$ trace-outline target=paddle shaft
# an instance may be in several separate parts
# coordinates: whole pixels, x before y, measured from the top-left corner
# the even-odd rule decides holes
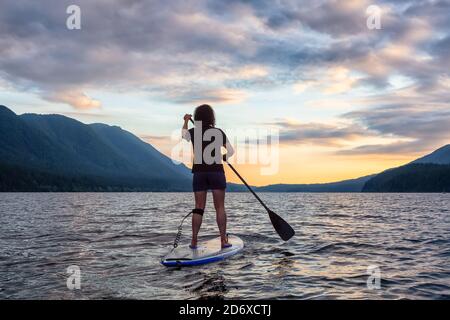
[[[227,161],[226,162],[228,165],[232,170],[239,178],[249,190],[259,202],[269,213],[270,210],[265,204],[253,190],[244,179],[231,164]],[[195,125],[195,124],[191,117],[190,121]]]
[[[236,170],[227,160],[226,162],[228,165],[239,178],[245,185],[254,196],[267,211],[269,211],[269,209],[265,204],[253,190],[244,179]]]

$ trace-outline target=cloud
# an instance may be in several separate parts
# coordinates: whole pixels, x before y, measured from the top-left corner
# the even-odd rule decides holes
[[[320,90],[324,94],[329,95],[338,94],[350,91],[357,83],[359,79],[357,77],[350,75],[350,71],[348,68],[341,66],[334,66],[329,68],[314,70],[315,78],[327,79],[327,81],[321,82],[322,81],[312,80],[308,79],[297,82],[293,86],[294,93],[301,93],[307,90],[312,89]]]
[[[328,71],[331,84],[325,88],[324,88],[323,92],[326,94],[336,94],[346,92],[352,89],[353,85],[357,82],[356,78],[349,75],[350,70],[346,68],[337,66]]]
[[[240,79],[251,79],[263,77],[267,76],[269,72],[268,71],[264,66],[254,66],[248,65],[250,66],[245,66],[236,71],[234,76]]]
[[[405,104],[398,104],[394,105],[385,105],[380,107],[351,112],[342,116],[348,118],[374,132],[381,136],[397,138],[402,141],[396,141],[385,144],[363,145],[352,149],[340,151],[341,154],[372,154],[376,153],[381,154],[421,153],[432,150],[449,143],[450,139],[450,111],[446,105],[432,104],[425,105]]]
[[[359,125],[339,123],[331,124],[315,122],[305,123],[301,123],[284,120],[281,120],[270,124],[280,128],[280,135],[279,140],[281,143],[294,144],[314,144],[332,147],[337,147],[345,145],[347,143],[369,135],[368,131]]]
[[[176,88],[166,93],[165,97],[174,102],[182,104],[198,104],[207,103],[220,104],[224,103],[233,104],[238,104],[242,102],[246,97],[246,93],[244,91],[236,89],[229,89],[225,88],[219,89],[191,89],[185,90],[185,88]]]
[[[43,96],[46,100],[54,102],[61,102],[70,105],[74,108],[78,110],[83,110],[98,109],[102,107],[100,101],[91,98],[82,92],[74,90],[76,91],[63,91]]]
[[[407,155],[414,156],[429,152],[450,142],[450,109],[445,105],[435,105],[419,106],[411,104],[399,104],[395,105],[386,105],[379,107],[344,113],[332,123],[316,122],[304,123],[282,120],[272,123],[280,129],[280,142],[287,144],[307,144],[328,147],[330,151],[338,155],[352,156],[367,155],[383,155],[390,157],[397,155]]]
[[[94,86],[102,88],[124,87],[141,89],[149,87],[155,89],[160,78],[168,83],[167,88],[184,81],[186,87],[208,88],[214,85],[218,91],[227,84],[219,79],[214,84],[210,79],[227,72],[235,80],[272,76],[273,83],[282,84],[287,72],[293,65],[317,63],[321,65],[363,54],[367,49],[367,43],[360,49],[339,40],[323,44],[308,32],[299,27],[299,23],[306,25],[314,31],[331,35],[336,29],[341,34],[354,32],[356,21],[365,21],[361,5],[331,2],[322,4],[318,7],[294,2],[277,3],[270,1],[231,1],[224,4],[219,1],[174,1],[169,4],[163,1],[123,1],[78,1],[82,11],[82,30],[68,31],[65,26],[65,9],[71,2],[44,0],[38,3],[21,0],[13,1],[5,0],[0,15],[0,66],[3,76],[16,83],[34,86],[49,92],[55,86]],[[273,76],[268,74],[267,67],[275,67]],[[218,14],[217,7],[222,11],[231,10],[226,15]],[[361,45],[360,40],[356,39],[350,43]],[[255,62],[261,66],[255,68]]]
[[[241,54],[252,51],[252,40],[240,25],[228,24],[212,18],[193,1],[174,1],[169,7],[164,1],[128,1],[126,6],[122,1],[78,1],[82,14],[82,30],[70,31],[65,28],[65,9],[69,2],[44,0],[40,4],[21,1],[6,1],[3,5],[0,14],[0,76],[22,89],[34,88],[46,95],[50,92],[69,92],[78,86],[80,92],[83,87],[111,90],[146,90],[152,92],[166,93],[167,98],[183,104],[186,100],[184,93],[195,87],[198,92],[205,88],[205,96],[211,96],[221,101],[239,101],[238,95],[217,76],[227,74],[239,79],[249,79],[263,77],[268,73],[263,68],[247,63],[235,63],[232,56],[235,51]],[[78,108],[87,106],[94,107],[97,102],[77,99],[72,96],[65,98]],[[174,95],[173,87],[184,85],[183,90],[178,90],[182,96]],[[63,100],[60,94],[51,94],[51,100]]]
[[[326,99],[318,99],[314,100],[309,100],[304,103],[304,106],[310,108],[326,110],[347,110],[351,108],[352,107],[351,103],[344,100]]]
[[[298,82],[293,85],[293,92],[297,94],[302,93],[307,90],[315,86],[317,83],[316,81],[306,80],[307,81],[302,81]]]
[[[353,148],[347,149],[338,150],[336,153],[340,155],[381,155],[408,154],[422,154],[423,146],[420,141],[409,141],[407,142],[401,141],[394,142],[385,144],[378,144],[364,145]]]
[[[142,92],[171,103],[188,104],[213,103],[240,104],[256,91],[288,86],[297,94],[315,90],[320,94],[332,95],[331,99],[309,100],[307,106],[326,106],[327,101],[333,102],[333,95],[339,95],[342,105],[357,106],[360,110],[345,114],[334,124],[315,122],[300,124],[278,123],[285,143],[314,143],[348,149],[342,152],[355,153],[390,152],[432,148],[448,141],[449,114],[450,88],[450,4],[446,1],[421,2],[411,1],[380,1],[382,30],[369,30],[366,26],[366,8],[372,3],[368,1],[324,1],[218,0],[202,1],[186,0],[162,1],[120,0],[76,1],[82,11],[82,30],[67,30],[65,9],[73,2],[68,0],[54,1],[3,0],[0,15],[0,81],[21,90],[35,92],[48,101],[68,104],[79,111],[101,108],[101,102],[85,92],[101,91]],[[394,78],[408,79],[408,85],[402,88],[394,87]],[[384,143],[364,143],[367,137],[385,139]],[[353,97],[363,89],[366,95]]]
[[[371,3],[365,0],[359,1],[351,0],[349,1],[327,1],[323,2],[318,5],[310,5],[305,9],[298,10],[297,17],[304,25],[314,30],[324,33],[337,36],[348,35],[353,35],[367,32],[365,10]]]
[[[181,53],[196,56],[224,58],[233,64],[241,65],[256,57],[263,58],[277,64],[281,64],[300,58],[322,61],[335,58],[341,59],[367,53],[370,45],[376,46],[383,38],[368,30],[365,25],[367,1],[326,1],[317,5],[292,1],[281,2],[265,1],[199,1],[174,1],[169,5],[162,1],[128,1],[126,5],[119,1],[99,2],[79,1],[83,16],[82,31],[72,32],[65,29],[65,8],[70,2],[45,0],[38,4],[18,0],[5,2],[2,28],[12,39],[20,39],[24,45],[31,45],[41,39],[46,46],[42,50],[49,52],[52,59],[56,58],[56,52],[63,52],[71,61],[96,60],[90,53],[100,49],[108,49],[111,53],[130,57],[134,53],[139,53],[144,60],[151,54],[169,53],[177,55]],[[310,44],[302,45],[301,41],[306,38],[309,30],[338,39],[325,42],[309,37]],[[401,31],[400,23],[393,22],[397,16],[391,14],[393,18],[385,17],[387,33],[395,34],[397,29]],[[86,55],[76,49],[71,56],[70,51],[76,46],[87,49]],[[52,47],[52,36],[64,46]],[[363,45],[359,51],[353,44]],[[279,56],[290,59],[277,61]],[[366,45],[360,40],[369,38]],[[336,51],[344,49],[341,56]],[[408,21],[400,18],[402,24]],[[341,36],[346,42],[340,41]],[[270,54],[276,51],[280,54]],[[197,61],[191,61],[192,66]],[[347,38],[354,35],[354,39]],[[130,67],[127,62],[125,68]]]
[[[375,108],[351,112],[343,115],[354,120],[381,134],[386,134],[409,137],[424,137],[428,136],[439,137],[449,137],[450,133],[448,129],[450,126],[450,110],[445,107],[434,105],[428,105],[424,106],[420,105],[400,104],[395,105],[387,105]]]

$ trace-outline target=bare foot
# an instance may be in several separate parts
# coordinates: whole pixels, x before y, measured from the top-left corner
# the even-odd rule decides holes
[[[233,245],[227,242],[224,243],[223,242],[221,246],[222,248],[222,249],[231,247]]]
[[[231,247],[231,245],[228,241],[228,236],[224,237],[226,238],[221,238],[221,246],[222,248],[226,248]]]
[[[194,239],[191,240],[191,245],[189,246],[193,249],[197,248],[197,239],[192,238]]]

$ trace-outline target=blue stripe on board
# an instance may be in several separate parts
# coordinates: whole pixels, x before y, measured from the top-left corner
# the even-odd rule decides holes
[[[242,249],[243,248],[239,248],[239,249],[234,251],[230,251],[224,254],[216,256],[201,259],[191,260],[162,260],[161,263],[165,266],[169,267],[188,266],[192,266],[201,265],[205,264],[219,261],[224,259],[229,256],[233,255],[241,251]]]
[[[205,264],[214,262],[225,259],[225,256],[215,256],[217,257],[206,258],[208,259],[192,260],[176,260],[162,261],[162,264],[166,266],[175,266],[173,267],[180,266],[193,266]]]

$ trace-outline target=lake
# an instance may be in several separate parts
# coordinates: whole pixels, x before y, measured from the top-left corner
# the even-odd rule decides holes
[[[287,220],[296,231],[296,236],[284,244],[272,228],[266,212],[249,193],[227,193],[228,231],[243,238],[245,245],[243,253],[221,262],[197,267],[168,269],[159,263],[159,258],[169,251],[182,217],[193,208],[191,193],[0,193],[0,298],[5,299],[304,299],[450,299],[450,194],[260,193],[261,197],[271,209]],[[210,194],[200,235],[207,238],[218,234]],[[80,289],[67,289],[68,266],[77,266],[80,271]],[[190,236],[190,220],[184,226],[182,241],[187,242]]]

